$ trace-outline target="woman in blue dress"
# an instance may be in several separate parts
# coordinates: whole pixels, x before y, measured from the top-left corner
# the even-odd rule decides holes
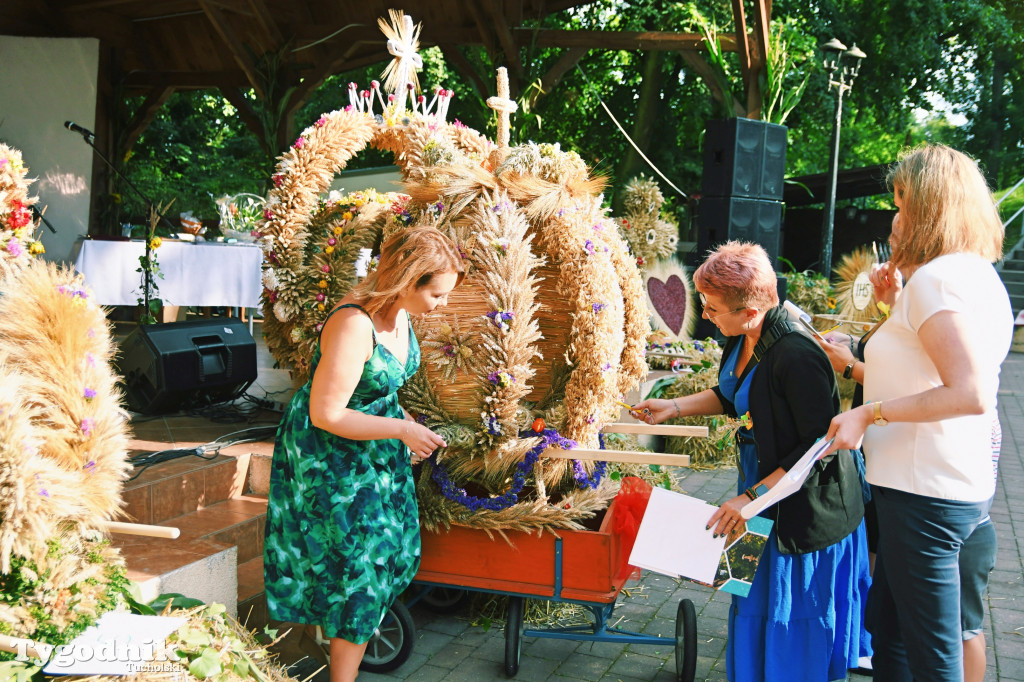
[[[419,567],[420,541],[417,504],[411,466],[446,444],[440,436],[409,418],[398,403],[397,391],[419,366],[419,348],[409,320],[446,303],[448,294],[463,277],[464,267],[456,247],[435,228],[412,228],[398,232],[382,245],[379,267],[333,309],[324,323],[313,359],[310,381],[295,394],[285,413],[275,441],[265,538],[264,569],[269,614],[277,620],[321,626],[330,640],[331,682],[349,682],[356,677],[366,644],[396,596],[410,584]]]
[[[747,597],[733,597],[726,654],[728,678],[733,682],[844,680],[870,648],[863,626],[864,605],[870,583],[863,517],[862,489],[855,462],[847,450],[818,461],[803,488],[761,513],[775,522]],[[703,313],[727,338],[719,371],[719,386],[672,400],[650,399],[634,406],[634,414],[652,424],[681,416],[723,414],[748,417],[737,434],[740,455],[737,496],[725,502],[708,522],[708,532],[725,535],[742,525],[741,508],[772,488],[827,429],[839,406],[835,375],[825,354],[811,338],[793,327],[778,300],[775,274],[765,251],[758,245],[730,241],[713,252],[692,277],[703,304]]]

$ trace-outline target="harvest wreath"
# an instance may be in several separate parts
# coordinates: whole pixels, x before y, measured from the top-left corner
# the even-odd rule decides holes
[[[605,507],[617,489],[610,481],[595,482],[593,464],[541,457],[524,465],[539,443],[599,447],[598,431],[618,414],[617,399],[645,377],[644,346],[648,325],[641,280],[633,257],[600,203],[601,180],[591,177],[579,156],[556,145],[527,143],[508,149],[508,112],[514,108],[499,69],[499,96],[488,101],[500,116],[497,147],[464,125],[443,118],[450,92],[438,89],[430,106],[422,96],[406,111],[407,83],[400,82],[380,115],[373,115],[374,99],[384,105],[377,82],[362,92],[350,87],[350,106],[319,117],[280,158],[259,232],[265,253],[264,304],[268,345],[279,361],[305,381],[319,328],[331,308],[355,283],[352,265],[360,248],[378,244],[382,237],[409,224],[433,224],[452,238],[466,258],[467,277],[449,298],[449,305],[415,323],[424,351],[424,363],[400,396],[404,407],[444,436],[449,444],[419,480],[422,525],[429,529],[452,523],[497,529],[580,528],[580,520]],[[335,202],[321,200],[335,174],[367,144],[393,152],[404,177],[406,195],[350,195]],[[392,15],[391,32],[415,48],[414,38],[400,16]]]

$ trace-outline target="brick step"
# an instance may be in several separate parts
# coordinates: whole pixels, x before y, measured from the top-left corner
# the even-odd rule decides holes
[[[152,465],[138,472],[138,476],[126,482],[122,494],[126,512],[131,520],[139,523],[158,524],[241,495],[247,491],[248,457],[218,455],[209,460],[194,456],[188,456]]]
[[[261,555],[239,564],[237,572],[238,580],[238,621],[250,629],[260,630],[269,623],[269,619],[264,584],[263,559]]]

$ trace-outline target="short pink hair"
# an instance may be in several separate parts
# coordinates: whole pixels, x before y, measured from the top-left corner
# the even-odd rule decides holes
[[[703,264],[698,267],[693,276],[695,287],[701,292],[720,296],[731,306],[756,308],[763,311],[778,306],[777,278],[767,254],[761,245],[737,241],[730,241],[721,245],[710,254]]]

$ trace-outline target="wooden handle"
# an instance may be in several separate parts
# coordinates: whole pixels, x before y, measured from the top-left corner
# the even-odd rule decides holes
[[[591,449],[577,448],[570,450],[565,450],[558,448],[547,448],[540,455],[549,458],[607,461],[630,463],[681,466],[689,466],[690,456],[684,455],[631,451]]]
[[[106,522],[101,524],[101,529],[109,533],[113,533],[145,536],[170,539],[177,539],[180,535],[180,530],[175,527],[128,523],[122,522]]]
[[[21,639],[5,635],[0,635],[0,651],[16,654],[23,654],[31,658],[47,661],[49,657],[43,656],[39,650],[35,647],[35,643],[31,640]]]
[[[613,423],[606,425],[601,431],[605,433],[616,433],[673,436],[688,436],[707,437],[709,432],[708,427],[704,426],[674,425],[651,425],[640,423],[630,423]]]

